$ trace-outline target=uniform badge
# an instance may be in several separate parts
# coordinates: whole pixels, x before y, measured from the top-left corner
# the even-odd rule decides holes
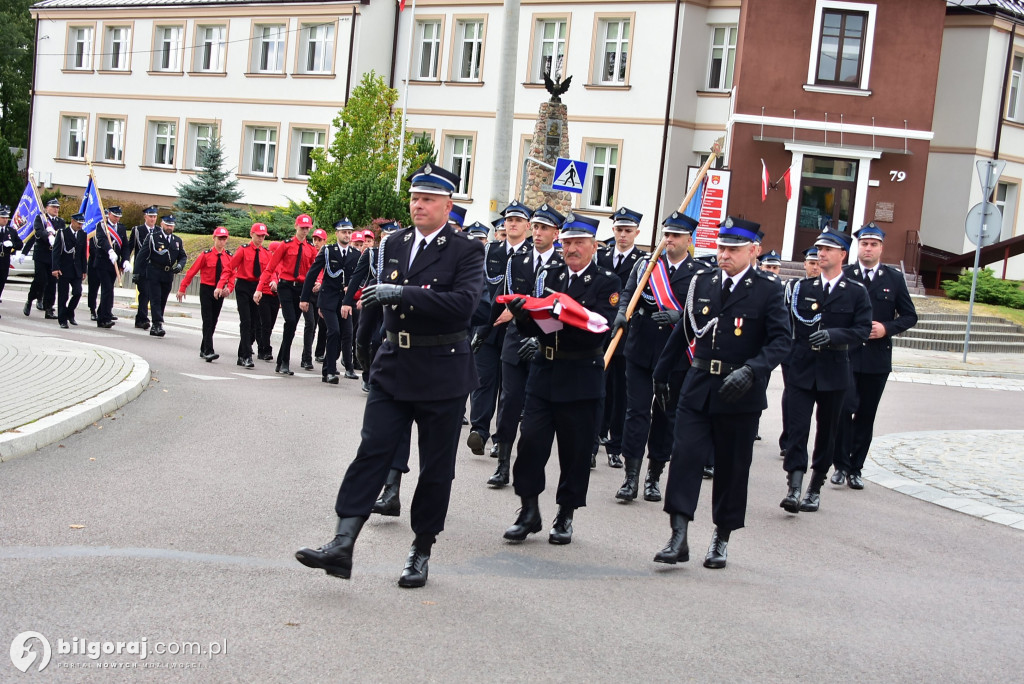
[[[393,280],[397,279],[398,275],[398,271],[396,268],[391,274],[390,279]]]
[[[817,302],[813,302],[815,303],[812,303],[811,308],[812,311],[816,311],[819,307],[818,303]]]
[[[613,306],[617,305],[620,299],[619,292],[613,292],[609,298],[609,304]]]
[[[403,242],[408,242],[412,237],[412,233],[410,232],[411,233],[407,233],[403,239]]]
[[[444,245],[446,241],[446,237],[444,236],[440,236],[437,238],[437,242],[438,246],[442,246]]]
[[[702,309],[701,313],[704,315],[710,314],[709,313],[710,309],[708,308],[710,307],[706,306]]]
[[[591,275],[587,275],[583,277],[584,283],[589,283],[591,279]]]

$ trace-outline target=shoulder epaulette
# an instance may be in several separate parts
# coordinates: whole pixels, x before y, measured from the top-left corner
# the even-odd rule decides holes
[[[242,244],[240,248],[246,248],[250,246],[250,243],[247,242],[247,243]]]
[[[295,238],[291,237],[286,239],[283,241],[283,244],[286,244],[292,242],[294,239]]]
[[[226,249],[224,251],[228,256],[232,256],[232,252],[230,250]]]
[[[211,248],[209,248],[203,251],[204,254],[212,252],[214,250]]]

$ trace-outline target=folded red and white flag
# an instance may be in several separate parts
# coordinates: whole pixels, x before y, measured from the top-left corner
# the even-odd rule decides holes
[[[546,297],[541,298],[518,295],[499,295],[495,300],[502,305],[518,297],[525,299],[524,309],[545,333],[555,332],[566,325],[594,333],[603,333],[609,330],[608,323],[606,318],[586,308],[564,293],[554,293]]]

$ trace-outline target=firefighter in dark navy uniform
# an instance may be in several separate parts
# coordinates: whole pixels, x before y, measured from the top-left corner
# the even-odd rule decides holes
[[[57,319],[56,313],[52,310],[56,299],[56,280],[51,273],[51,250],[58,228],[63,226],[63,221],[58,217],[60,202],[56,197],[48,201],[43,212],[36,216],[33,225],[33,231],[24,243],[23,254],[27,254],[31,250],[33,255],[34,273],[23,312],[25,316],[29,316],[33,302],[37,302],[37,308],[44,309],[46,319]]]
[[[0,298],[2,296],[10,271],[11,258],[15,253],[23,248],[24,244],[18,233],[17,227],[9,223],[11,214],[10,206],[0,205]]]
[[[136,257],[134,277],[144,278],[149,291],[148,301],[150,305],[152,322],[149,335],[162,338],[166,333],[163,326],[166,303],[173,285],[173,276],[182,272],[187,261],[187,256],[180,237],[174,235],[175,219],[174,215],[167,215],[161,218],[159,229],[152,231]]]
[[[672,534],[668,544],[654,557],[655,562],[673,564],[689,560],[687,529],[695,514],[705,467],[713,451],[715,466],[712,490],[712,518],[715,528],[703,566],[714,569],[724,568],[731,531],[744,527],[749,473],[760,414],[767,407],[766,388],[771,371],[783,360],[790,346],[790,330],[780,286],[773,276],[750,267],[759,224],[730,217],[719,228],[717,260],[718,266],[692,278],[686,295],[682,319],[673,331],[653,375],[660,384],[659,401],[667,406],[667,382],[672,369],[691,341],[695,341],[694,357],[684,379],[676,409],[675,435],[663,509],[670,515]]]
[[[129,235],[129,248],[128,257],[135,261],[143,246],[153,231],[158,230],[156,226],[159,209],[155,206],[149,206],[143,212],[144,223],[133,227]],[[137,293],[137,309],[135,319],[135,328],[147,330],[152,326],[149,317],[149,287],[146,281],[147,273],[140,273],[136,270],[135,274],[132,278],[132,282],[136,285]]]
[[[124,227],[120,223],[122,211],[120,206],[111,206],[106,209],[106,230],[102,224],[96,228],[90,249],[95,250],[94,261],[94,269],[99,282],[99,302],[96,311],[98,327],[109,328],[115,326],[112,312],[114,300],[114,289],[119,267],[122,271],[131,272],[131,265],[128,259],[131,249]]]
[[[51,253],[52,259],[52,274],[57,280],[57,314],[60,327],[66,329],[71,325],[77,325],[75,318],[75,310],[80,300],[82,291],[82,282],[86,275],[87,263],[87,238],[81,227],[85,217],[79,213],[72,216],[70,226],[62,226],[57,232]]]
[[[820,502],[820,489],[833,463],[836,435],[844,397],[851,382],[849,348],[867,339],[871,330],[871,306],[866,289],[860,282],[845,277],[842,268],[850,246],[846,236],[826,228],[816,241],[821,276],[799,280],[792,288],[789,310],[792,316],[793,344],[787,361],[786,420],[787,445],[784,467],[788,477],[788,492],[779,506],[791,513],[818,511]],[[808,467],[808,443],[812,411],[816,413],[816,435],[810,466],[813,473],[804,498],[800,499],[803,477]]]
[[[601,332],[563,324],[561,329],[546,332],[523,310],[524,298],[518,297],[508,303],[520,332],[525,336],[519,353],[530,362],[513,483],[522,504],[517,520],[503,535],[509,541],[521,541],[543,527],[538,498],[546,486],[544,471],[556,437],[560,473],[556,496],[558,511],[549,535],[549,543],[562,545],[571,543],[575,510],[586,506],[594,441],[599,428],[601,400],[605,390],[603,353],[608,336],[608,325]],[[551,263],[538,274],[537,290],[543,295],[549,291],[563,292],[584,308],[589,315],[595,314],[613,321],[619,299],[620,281],[613,273],[594,262],[598,221],[569,212],[560,231],[564,263]]]
[[[410,433],[413,422],[417,425],[420,455],[420,472],[411,508],[411,523],[415,537],[398,585],[419,588],[427,583],[429,558],[437,534],[443,530],[451,493],[462,418],[469,393],[478,383],[468,339],[469,324],[483,285],[483,244],[446,225],[453,191],[459,186],[459,176],[428,164],[411,175],[410,210],[414,227],[395,233],[382,245],[383,282],[363,288],[363,309],[383,306],[386,337],[372,364],[359,448],[340,486],[335,506],[339,521],[334,539],[317,549],[301,548],[295,555],[302,564],[324,570],[330,575],[347,578],[351,575],[353,546],[393,463],[396,439]]]

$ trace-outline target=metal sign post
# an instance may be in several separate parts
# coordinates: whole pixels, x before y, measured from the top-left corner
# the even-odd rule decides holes
[[[976,164],[978,173],[982,186],[982,203],[980,213],[981,222],[980,229],[972,230],[972,221],[969,215],[966,228],[968,237],[976,246],[974,266],[962,361],[966,363],[969,346],[980,259],[981,247],[995,241],[990,239],[988,232],[989,224],[1001,225],[1001,216],[998,209],[988,201],[994,187],[1006,164],[1005,160],[979,160]],[[999,216],[998,224],[992,219]],[[994,232],[994,237],[999,234]]]

